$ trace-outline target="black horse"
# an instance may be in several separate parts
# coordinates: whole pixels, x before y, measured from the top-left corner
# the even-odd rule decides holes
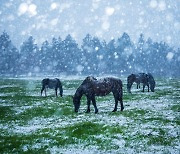
[[[41,97],[44,90],[45,92],[45,97],[46,95],[46,90],[47,88],[54,89],[55,89],[55,94],[57,97],[57,91],[59,87],[60,95],[62,98],[63,92],[62,85],[60,80],[58,78],[52,79],[46,78],[42,80],[42,84],[41,95]]]
[[[124,108],[122,98],[123,94],[122,85],[122,80],[110,77],[98,80],[95,78],[91,76],[88,76],[77,89],[73,98],[74,108],[75,106],[75,112],[78,112],[80,105],[80,100],[83,95],[85,95],[87,98],[87,109],[86,113],[90,112],[90,106],[91,100],[95,109],[95,113],[98,113],[98,110],[96,104],[95,96],[105,96],[109,94],[111,92],[113,93],[115,101],[115,106],[113,112],[117,111],[118,100],[119,102],[120,100],[121,110],[122,112]]]
[[[149,91],[149,86],[152,92],[154,92],[155,85],[155,81],[153,77],[150,73],[147,74],[143,73],[140,73],[136,74],[132,74],[128,76],[127,81],[127,90],[130,94],[131,92],[131,88],[133,83],[136,82],[137,84],[137,89],[140,88],[140,83],[143,83],[143,93],[146,85],[148,88],[148,93]]]

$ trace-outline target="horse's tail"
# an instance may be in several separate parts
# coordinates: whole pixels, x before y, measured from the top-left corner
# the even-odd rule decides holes
[[[123,100],[122,99],[123,95],[123,85],[121,80],[119,78],[115,84],[118,85],[118,86],[117,90],[118,88],[119,99]]]
[[[125,110],[124,109],[123,100],[123,84],[121,80],[119,79],[117,80],[118,90],[118,99],[120,102],[121,107],[121,111]]]
[[[61,81],[57,78],[56,77],[57,83],[57,85],[60,91],[60,95],[62,98],[63,94],[63,90]]]

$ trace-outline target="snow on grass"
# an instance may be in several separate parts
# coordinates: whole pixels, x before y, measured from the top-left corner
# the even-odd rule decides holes
[[[114,99],[112,95],[109,95],[105,97],[97,97],[97,106],[99,110],[99,114],[94,114],[94,108],[91,104],[91,112],[88,114],[84,113],[87,107],[85,98],[82,99],[79,113],[74,113],[74,109],[71,97],[82,80],[63,80],[64,95],[63,98],[59,97],[54,97],[54,90],[48,90],[48,97],[43,97],[39,96],[39,91],[41,87],[40,79],[36,80],[32,80],[28,79],[28,81],[20,79],[16,80],[10,79],[9,81],[13,82],[13,88],[9,88],[5,82],[0,80],[1,91],[0,100],[2,100],[0,104],[1,113],[0,114],[0,125],[1,137],[2,139],[0,148],[4,149],[4,152],[13,152],[10,150],[25,152],[36,152],[40,150],[43,152],[58,153],[115,153],[179,153],[180,146],[179,136],[180,132],[179,119],[179,104],[178,93],[180,89],[178,85],[180,81],[172,80],[159,80],[156,89],[155,93],[149,92],[142,93],[141,90],[132,89],[132,94],[128,94],[124,88],[124,104],[125,108],[123,112],[120,111],[120,106],[118,103],[118,111],[114,113],[110,112],[114,109]],[[20,87],[14,92],[14,87]],[[123,83],[127,80],[123,77]]]

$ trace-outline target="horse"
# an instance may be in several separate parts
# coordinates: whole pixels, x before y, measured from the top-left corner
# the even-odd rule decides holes
[[[63,91],[61,82],[58,78],[52,79],[46,78],[42,80],[42,84],[41,95],[41,97],[44,90],[45,92],[45,96],[48,96],[46,94],[46,90],[47,88],[54,89],[55,89],[55,94],[57,97],[57,91],[59,87],[60,94],[61,98],[63,95]]]
[[[137,84],[137,89],[140,88],[140,83],[143,83],[143,91],[142,89],[143,93],[146,85],[148,88],[148,93],[149,91],[149,86],[152,92],[154,92],[155,85],[155,81],[153,77],[150,73],[146,74],[147,73],[140,73],[136,74],[132,74],[127,77],[127,90],[130,94],[131,92],[131,88],[133,83],[136,82]]]
[[[77,113],[80,107],[80,101],[82,96],[85,95],[87,99],[87,108],[86,113],[88,113],[90,112],[90,108],[91,100],[95,110],[95,113],[98,113],[98,109],[96,105],[95,95],[96,96],[105,96],[112,92],[115,100],[115,106],[113,112],[116,112],[117,110],[118,101],[120,102],[121,108],[121,112],[124,109],[122,97],[123,95],[122,85],[122,81],[119,79],[111,77],[109,77],[98,80],[94,77],[93,76],[89,76],[85,78],[85,79],[82,83],[77,89],[73,97],[74,111]]]

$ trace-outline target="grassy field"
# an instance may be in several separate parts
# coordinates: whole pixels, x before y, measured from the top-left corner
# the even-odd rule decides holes
[[[86,107],[86,98],[83,96],[80,108],[79,113],[74,113],[74,109],[71,96],[74,94],[76,89],[83,80],[71,79],[66,79],[62,80],[64,92],[63,98],[53,96],[55,95],[53,90],[48,90],[47,97],[40,96],[41,83],[41,79],[6,79],[0,78],[0,153],[80,153],[175,153],[180,154],[180,80],[176,79],[170,79],[166,80],[160,79],[156,80],[157,86],[154,93],[149,92],[142,93],[140,89],[135,89],[135,84],[132,89],[132,94],[127,94],[126,89],[126,80],[122,78],[124,85],[124,96],[123,98],[125,109],[122,113],[119,105],[117,113],[112,113],[114,106],[114,100],[111,94],[105,97],[96,97],[97,105],[99,110],[99,114],[94,114],[94,109],[91,105],[91,113],[85,113]]]

